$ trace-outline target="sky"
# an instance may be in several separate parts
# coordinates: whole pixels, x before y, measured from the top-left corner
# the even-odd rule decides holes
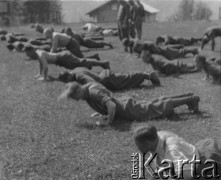
[[[86,13],[95,8],[102,3],[108,0],[61,0],[62,2],[64,21],[67,22],[79,22],[79,20],[90,20],[85,15]],[[168,19],[168,17],[172,15],[176,10],[178,5],[181,0],[143,0],[153,7],[160,10],[160,12],[157,17],[157,20],[162,21],[164,21]],[[212,19],[217,19],[219,14],[219,7],[221,7],[221,0],[194,0],[197,1],[202,1],[207,2],[207,3],[211,9],[212,9],[213,13]]]

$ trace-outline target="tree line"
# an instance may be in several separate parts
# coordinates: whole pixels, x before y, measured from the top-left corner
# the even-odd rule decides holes
[[[211,10],[206,3],[201,1],[197,2],[196,2],[193,0],[182,0],[179,5],[178,8],[178,10],[172,15],[171,19],[177,21],[197,20],[209,20],[212,15],[212,11]]]

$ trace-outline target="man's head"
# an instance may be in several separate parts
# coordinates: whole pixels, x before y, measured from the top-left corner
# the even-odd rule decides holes
[[[69,27],[64,30],[65,31],[65,35],[66,34],[69,36],[73,36],[73,32],[71,28]]]
[[[23,49],[23,50],[29,58],[34,60],[38,60],[38,58],[39,58],[37,53],[36,52],[35,48],[34,47],[30,45],[26,45]]]
[[[58,77],[59,81],[66,83],[74,81],[72,74],[66,71],[61,73],[60,73]]]
[[[6,39],[7,39],[5,35],[1,35],[0,39],[1,37],[1,41],[6,41]]]
[[[196,66],[198,70],[202,70],[206,65],[206,57],[202,55],[196,55],[194,59]]]
[[[15,48],[13,44],[9,44],[8,43],[7,48],[9,51],[13,51]]]
[[[162,36],[158,36],[156,39],[156,43],[157,45],[161,44],[165,42],[165,40]]]
[[[25,45],[21,42],[17,42],[13,43],[14,47],[17,52],[23,52],[24,47]]]
[[[53,29],[51,28],[46,28],[43,33],[46,39],[52,39],[53,35]]]
[[[201,48],[202,50],[206,44],[210,41],[210,37],[209,39],[208,35],[204,35],[202,39],[202,43]]]
[[[141,57],[144,62],[148,64],[150,63],[152,56],[149,50],[148,45],[149,44],[144,44],[142,48]]]
[[[80,84],[76,82],[72,82],[74,83],[68,83],[65,88],[65,89],[62,93],[58,98],[58,100],[67,99],[73,99],[77,101],[78,101],[84,98],[84,86],[83,86]]]
[[[37,24],[35,28],[36,32],[38,32],[42,34],[44,31],[44,29],[41,25]]]
[[[159,141],[159,137],[158,136],[156,127],[148,124],[144,124],[144,125],[139,126],[134,129],[133,134],[135,144],[139,150],[143,153],[151,152],[155,152],[156,149]]]

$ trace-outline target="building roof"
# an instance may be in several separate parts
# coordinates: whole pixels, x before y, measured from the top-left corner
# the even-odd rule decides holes
[[[153,13],[158,13],[161,11],[147,4],[142,1],[141,2],[144,7],[144,9],[146,12]]]
[[[85,14],[92,15],[90,14],[95,14],[98,10],[102,8],[108,4],[115,2],[117,0],[110,0],[103,2],[103,3],[87,13]],[[160,12],[159,10],[147,4],[143,1],[140,1],[143,6],[144,6],[144,10],[147,12],[152,13],[156,13]]]

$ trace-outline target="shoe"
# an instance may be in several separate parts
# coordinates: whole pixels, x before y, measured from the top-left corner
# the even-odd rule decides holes
[[[199,54],[199,50],[198,49],[194,49],[192,53],[194,55]]]
[[[152,83],[154,85],[160,86],[161,84],[158,76],[156,72],[154,71],[149,74],[149,79]]]
[[[113,45],[111,44],[109,44],[110,49],[113,49]]]
[[[103,67],[105,69],[110,69],[110,63],[108,62],[107,61]]]
[[[191,98],[191,102],[188,104],[188,108],[191,112],[191,110],[195,113],[199,112],[198,111],[199,105],[200,97],[196,96],[192,96]]]
[[[100,58],[98,53],[96,54],[95,54],[94,58],[98,60],[99,62],[100,60]]]

